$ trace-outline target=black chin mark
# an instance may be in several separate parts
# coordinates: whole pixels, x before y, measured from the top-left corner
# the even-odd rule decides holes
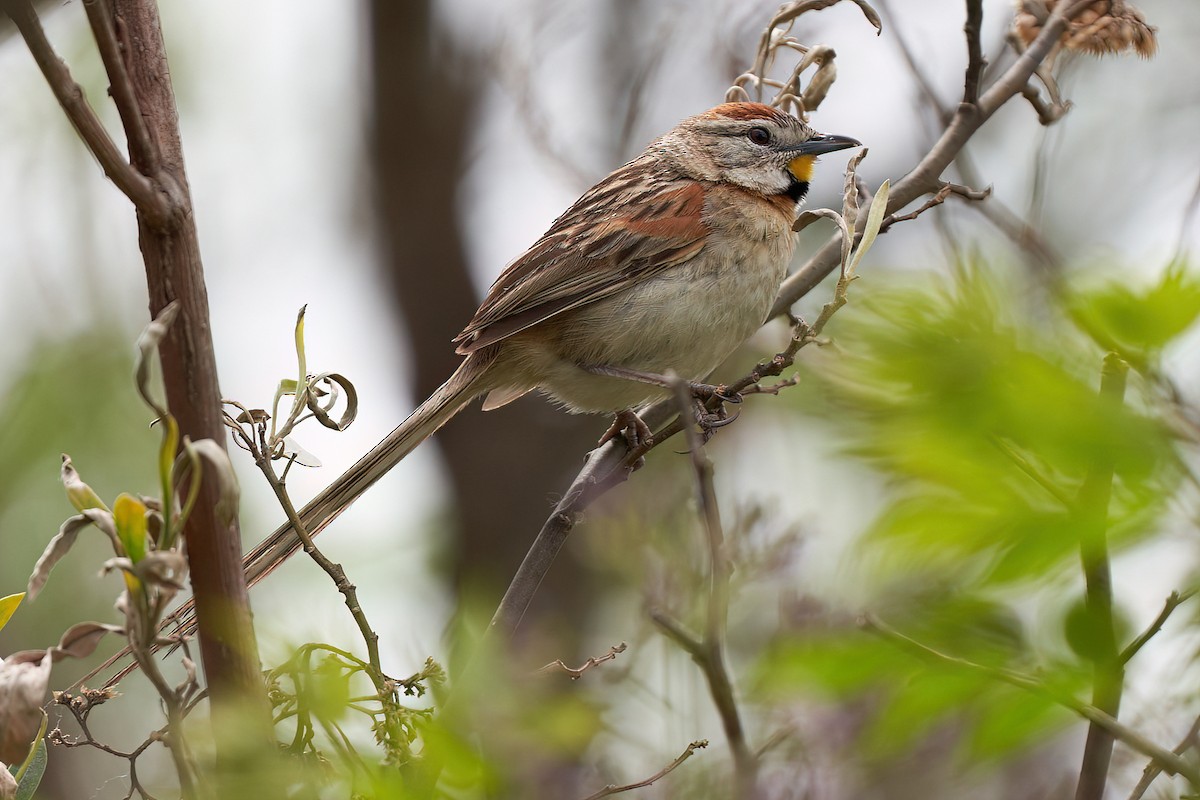
[[[807,194],[809,187],[809,183],[805,181],[801,181],[797,180],[793,177],[784,193],[796,203],[801,202]]]

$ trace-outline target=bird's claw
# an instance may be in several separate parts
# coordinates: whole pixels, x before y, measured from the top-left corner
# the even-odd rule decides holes
[[[626,444],[627,448],[631,451],[646,447],[653,443],[653,433],[649,427],[632,409],[626,409],[616,413],[612,424],[599,440],[598,445],[601,446],[620,436]]]

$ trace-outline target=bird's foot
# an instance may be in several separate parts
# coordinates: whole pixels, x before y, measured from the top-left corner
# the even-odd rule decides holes
[[[635,451],[653,444],[653,433],[649,427],[632,409],[625,409],[616,413],[613,423],[599,440],[598,445],[602,446],[614,438],[621,437],[630,451]]]

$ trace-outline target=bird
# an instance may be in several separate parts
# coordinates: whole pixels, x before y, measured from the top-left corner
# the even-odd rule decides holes
[[[617,414],[605,437],[647,435],[633,409],[668,393],[673,374],[704,390],[702,380],[765,322],[795,248],[794,225],[819,155],[862,145],[854,138],[819,133],[803,121],[775,107],[755,102],[727,102],[688,118],[649,144],[643,153],[598,182],[552,223],[548,231],[499,274],[475,314],[453,342],[464,359],[451,376],[390,434],[298,513],[311,536],[323,529],[360,494],[477,397],[484,396],[483,410],[498,408],[530,392],[539,391],[570,412]],[[247,556],[250,581],[259,579],[299,545],[293,529],[286,523]]]

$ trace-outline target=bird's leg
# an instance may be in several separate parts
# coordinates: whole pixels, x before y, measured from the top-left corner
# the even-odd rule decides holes
[[[686,381],[693,398],[693,409],[696,422],[702,430],[706,441],[715,429],[731,423],[738,415],[730,416],[724,407],[725,403],[741,404],[743,397],[738,393],[729,393],[723,384],[716,385],[692,381]],[[607,365],[581,365],[582,369],[594,374],[634,381],[668,389],[674,386],[672,379],[660,374],[627,368]],[[635,434],[640,436],[643,428],[649,436],[649,430],[636,414],[628,410],[619,413],[612,426],[600,442],[606,442],[618,433],[624,433],[626,440],[630,442],[630,423],[625,413],[636,419]],[[720,401],[715,409],[709,409],[709,402],[715,398]]]
[[[655,386],[668,390],[673,388],[675,382],[666,376],[651,372],[607,365],[590,365],[584,364],[579,367],[593,374],[623,379]],[[725,386],[692,381],[686,381],[692,394],[696,399],[706,402],[714,397],[722,402],[739,403],[743,400],[740,394],[728,394]]]

